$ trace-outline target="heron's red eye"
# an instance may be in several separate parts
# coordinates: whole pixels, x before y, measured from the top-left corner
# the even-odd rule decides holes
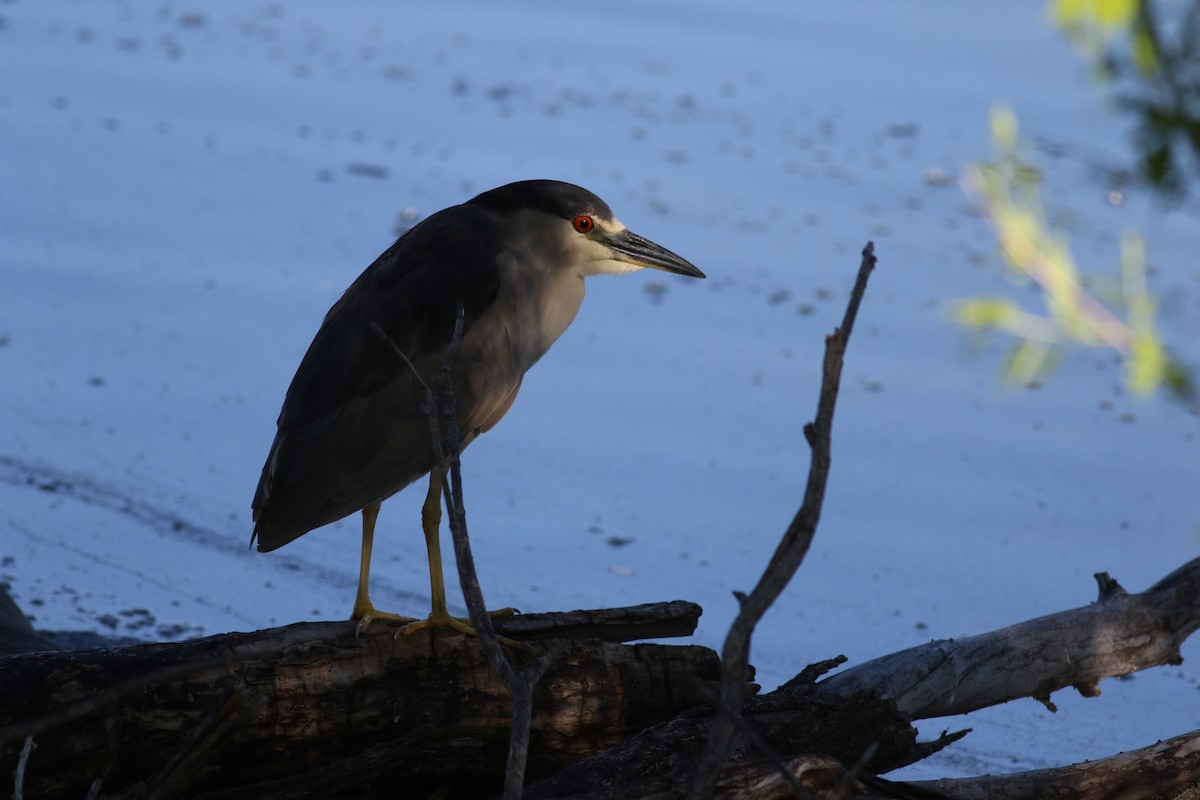
[[[574,218],[573,223],[573,227],[577,232],[585,234],[591,232],[595,226],[595,222],[593,218],[587,215],[579,215]]]

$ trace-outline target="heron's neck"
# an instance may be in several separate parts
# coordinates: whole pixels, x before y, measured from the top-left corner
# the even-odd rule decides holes
[[[585,290],[583,277],[554,267],[544,268],[526,263],[517,263],[515,259],[505,259],[501,266],[502,273],[497,301],[507,308],[515,336],[509,337],[515,344],[514,358],[522,369],[527,369],[539,360],[573,321],[583,301]]]

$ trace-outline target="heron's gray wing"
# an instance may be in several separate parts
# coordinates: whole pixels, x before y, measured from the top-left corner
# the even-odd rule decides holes
[[[386,498],[427,472],[434,463],[427,419],[422,408],[424,395],[413,375],[371,326],[378,325],[430,381],[452,334],[458,306],[465,308],[464,337],[496,297],[500,280],[494,257],[499,245],[486,233],[495,229],[486,210],[463,205],[437,213],[402,237],[359,276],[329,311],[292,380],[278,420],[278,430],[252,503],[260,550],[274,549],[302,534]]]

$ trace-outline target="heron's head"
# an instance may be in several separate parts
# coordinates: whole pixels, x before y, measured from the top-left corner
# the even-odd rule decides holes
[[[592,192],[572,184],[550,180],[531,180],[509,184],[479,195],[468,202],[493,212],[505,227],[502,237],[511,247],[535,254],[545,263],[576,272],[581,276],[600,274],[618,274],[649,268],[697,278],[706,277],[699,269],[673,252],[629,230],[616,218],[607,204]]]

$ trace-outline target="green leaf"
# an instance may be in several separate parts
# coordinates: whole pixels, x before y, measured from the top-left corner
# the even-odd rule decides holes
[[[1131,48],[1134,64],[1139,74],[1145,77],[1152,77],[1158,75],[1160,68],[1159,55],[1152,36],[1144,25],[1138,25],[1134,28],[1131,40]]]
[[[1128,385],[1134,394],[1144,397],[1153,393],[1163,384],[1166,375],[1167,357],[1162,345],[1152,331],[1135,331],[1127,361]]]
[[[1191,404],[1196,404],[1200,398],[1200,392],[1197,388],[1192,372],[1184,365],[1168,355],[1164,372],[1164,383],[1169,393],[1178,400]]]
[[[953,308],[953,316],[956,322],[965,326],[979,330],[988,330],[1010,327],[1021,312],[1019,308],[1013,301],[999,297],[969,299],[958,302]]]
[[[993,147],[1002,154],[1010,153],[1015,149],[1018,138],[1018,125],[1016,116],[1012,109],[1006,106],[997,106],[992,109],[990,116],[991,136]]]
[[[1098,28],[1105,33],[1111,33],[1129,30],[1137,13],[1139,0],[1055,0],[1052,4],[1052,16],[1059,29],[1082,28]]]
[[[1038,383],[1052,368],[1055,362],[1050,359],[1051,348],[1044,344],[1027,340],[1021,340],[1013,344],[1006,354],[1002,368],[1002,372],[1006,381],[1015,385],[1028,386]]]
[[[1087,8],[1094,0],[1056,0],[1052,4],[1052,15],[1057,26],[1062,28],[1081,24],[1086,15]]]
[[[1094,0],[1096,20],[1102,30],[1110,33],[1119,31],[1124,32],[1130,30],[1138,10],[1138,0]]]
[[[1134,393],[1143,396],[1149,395],[1161,387],[1166,378],[1167,360],[1165,349],[1154,328],[1155,300],[1145,286],[1145,248],[1143,238],[1135,233],[1128,233],[1122,238],[1121,247],[1122,279],[1122,296],[1129,313],[1129,325],[1131,332],[1130,350],[1127,356],[1128,384]]]
[[[1171,149],[1169,143],[1164,143],[1157,146],[1150,146],[1143,152],[1142,167],[1145,176],[1150,183],[1161,189],[1171,191],[1174,185],[1173,164]]]

